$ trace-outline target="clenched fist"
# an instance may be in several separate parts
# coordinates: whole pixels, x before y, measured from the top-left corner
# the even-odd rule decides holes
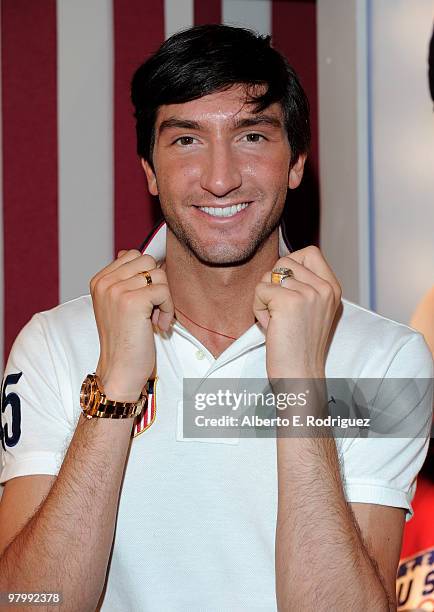
[[[155,351],[154,336],[152,324],[158,325],[162,331],[167,331],[174,315],[174,309],[165,271],[157,267],[154,259],[148,255],[143,255],[137,250],[119,251],[117,259],[96,274],[90,281],[90,288],[100,343],[100,356],[96,372],[100,378],[105,392],[110,399],[121,401],[136,401],[153,370],[155,365]],[[139,272],[148,271],[152,279],[152,284],[146,286],[146,280]]]
[[[264,274],[260,283],[256,286],[253,309],[256,318],[266,331],[266,360],[267,374],[270,379],[291,378],[320,378],[325,376],[325,364],[329,335],[341,301],[341,288],[337,279],[318,248],[310,246],[278,259],[274,267],[292,268],[295,278],[285,278],[280,285],[271,283],[271,271]]]

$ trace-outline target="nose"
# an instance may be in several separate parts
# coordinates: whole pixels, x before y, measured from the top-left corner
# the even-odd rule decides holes
[[[228,143],[222,143],[213,145],[208,152],[207,158],[204,165],[201,177],[201,187],[207,191],[218,197],[222,197],[241,186],[242,182],[241,173],[235,158]]]

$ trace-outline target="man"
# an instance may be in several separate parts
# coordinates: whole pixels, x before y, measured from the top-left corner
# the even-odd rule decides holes
[[[300,184],[309,141],[308,103],[295,75],[268,41],[246,30],[224,26],[202,26],[174,35],[135,74],[131,88],[137,123],[138,149],[151,193],[159,196],[165,220],[144,251],[126,250],[90,280],[91,293],[33,317],[17,338],[6,369],[3,394],[4,442],[0,480],[6,484],[0,507],[0,591],[62,591],[64,610],[237,610],[393,610],[394,586],[405,514],[411,514],[412,483],[424,459],[431,401],[424,396],[420,437],[380,439],[348,438],[341,443],[339,464],[336,441],[328,435],[269,438],[184,438],[183,379],[253,379],[321,381],[325,377],[432,377],[432,360],[420,334],[343,300],[338,282],[318,249],[311,247],[289,254],[278,227],[287,192]],[[110,405],[94,400],[98,382]],[[323,414],[319,399],[309,407],[316,416]],[[96,370],[99,380],[88,376],[80,402],[79,393],[84,378]],[[150,395],[145,412],[143,387],[147,381]]]

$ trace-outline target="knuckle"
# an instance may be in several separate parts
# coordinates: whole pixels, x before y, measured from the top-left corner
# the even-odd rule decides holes
[[[318,282],[318,285],[321,292],[328,296],[333,295],[334,291],[333,290],[333,286],[328,281],[324,279],[320,279]]]
[[[125,265],[127,266],[141,257],[142,255],[140,251],[136,249],[131,249],[129,250],[124,252],[123,257],[122,255],[123,263],[120,265]]]
[[[172,301],[172,298],[170,290],[168,285],[161,285],[160,288],[161,293],[161,297],[163,301]]]
[[[97,276],[92,279],[91,283],[91,287],[93,282],[93,293],[96,294],[100,294],[105,290],[106,284],[105,277]]]
[[[117,299],[121,294],[122,296],[120,284],[118,283],[114,283],[107,288],[107,295],[112,299]]]
[[[163,284],[167,282],[166,274],[165,274],[164,270],[158,269],[160,268],[156,268],[152,270],[152,274],[151,275],[153,283],[159,284]]]
[[[295,262],[294,261],[294,260],[287,256],[284,256],[280,258],[279,259],[276,263],[273,269],[275,268],[284,267],[288,267]]]
[[[150,255],[146,254],[143,254],[139,253],[142,258],[143,264],[149,268],[156,268],[157,266],[156,260]]]
[[[309,286],[304,289],[304,294],[309,302],[313,302],[316,298],[317,297],[317,293],[315,289],[312,287]]]
[[[129,309],[134,301],[134,295],[132,291],[123,291],[118,293],[117,297],[119,305],[121,309]],[[112,294],[115,295],[117,294]]]
[[[310,299],[304,294],[298,291],[295,291],[291,296],[291,300],[292,300],[297,304],[301,306],[305,305],[306,299]]]
[[[320,248],[315,245],[310,245],[306,247],[306,250],[313,255],[320,255],[321,253]]]
[[[95,290],[95,286],[97,281],[97,277],[95,276],[90,279],[89,284],[90,293],[93,295]]]

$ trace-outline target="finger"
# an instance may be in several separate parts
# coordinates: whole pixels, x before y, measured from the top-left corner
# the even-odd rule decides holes
[[[274,268],[281,267],[289,268],[293,271],[295,279],[312,286],[321,294],[327,294],[332,292],[336,301],[340,301],[341,295],[341,287],[336,277],[323,258],[320,252],[316,247],[311,247],[318,252],[308,259],[306,255],[299,255],[298,260],[292,257],[293,254],[280,258]],[[301,251],[305,251],[312,248],[308,248],[294,253],[301,253]],[[271,273],[268,280],[270,281]]]
[[[267,308],[262,308],[256,303],[254,303],[253,310],[254,315],[257,320],[260,324],[265,330],[269,327],[268,326],[270,320],[270,316]]]
[[[158,308],[154,308],[151,319],[153,325],[157,327],[159,315],[159,310]]]
[[[313,245],[304,248],[290,253],[287,257],[291,260],[295,261],[316,274],[325,280],[339,284],[339,282],[332,269],[329,265],[319,248]]]
[[[151,319],[154,311],[159,308],[158,325],[162,331],[167,331],[174,316],[174,307],[169,288],[167,284],[152,284],[148,286],[139,285],[138,289],[136,283],[137,279],[133,278],[122,281],[113,286],[109,290],[115,299],[118,297],[118,302],[127,309],[128,314],[140,312],[147,318]]]
[[[333,295],[332,285],[306,268],[300,265],[295,266],[293,262],[290,264],[285,264],[285,267],[291,266],[294,276],[282,278],[281,283],[271,283],[271,284],[295,291],[297,291],[302,294],[310,294],[312,290],[316,294],[325,295],[329,294]],[[264,282],[270,283],[271,272],[267,272],[262,278],[263,283]]]
[[[109,271],[105,273],[101,272],[92,279],[94,289],[97,282],[103,291],[118,282],[136,276],[141,272],[146,271],[153,272],[155,276],[151,276],[153,281],[158,283],[167,282],[165,272],[157,268],[155,259],[148,255],[141,255],[137,257],[130,258],[128,253],[112,263],[113,268]],[[142,282],[144,282],[144,278],[140,276]],[[115,269],[114,263],[118,264]],[[157,274],[154,273],[157,269]]]
[[[253,311],[256,318],[265,329],[268,327],[269,321],[277,304],[281,302],[282,296],[282,288],[278,285],[272,284],[269,282],[259,282],[255,289],[253,304]]]
[[[136,259],[141,256],[140,251],[134,249],[126,251],[116,259],[95,274],[90,281],[90,287],[92,292],[94,288],[96,283],[103,277],[117,269],[125,263],[132,260]]]
[[[166,295],[166,299],[158,304],[158,308],[156,309],[158,312],[157,317],[157,321],[159,328],[163,331],[168,331],[174,318],[174,306],[171,295],[169,290]]]
[[[152,282],[148,284],[145,277],[142,274],[138,273],[126,278],[119,278],[112,283],[105,286],[104,289],[115,295],[119,295],[122,293],[129,291],[133,291],[144,288],[150,288],[156,285],[167,285],[167,278],[164,271],[156,268],[148,272],[151,277]]]
[[[165,272],[157,267],[157,263],[153,257],[149,255],[141,255],[141,256],[126,262],[115,270],[113,276],[119,279],[125,279],[144,271],[151,272],[157,271],[166,278]]]
[[[333,279],[333,275],[326,275],[323,271],[322,275],[318,274],[317,271],[311,269],[300,263],[294,259],[291,259],[290,256],[286,256],[279,259],[276,263],[273,269],[280,268],[289,268],[293,273],[293,277],[302,282],[308,283],[315,285],[318,280],[328,282]],[[268,283],[271,279],[271,271],[268,275]]]
[[[315,286],[311,284],[303,282],[294,278],[288,278],[283,279],[280,285],[283,289],[292,291],[297,293],[305,298],[310,302],[321,295]],[[333,299],[333,293],[331,287],[329,287],[328,292],[329,296]]]
[[[137,290],[142,293],[144,297],[148,302],[151,307],[159,310],[158,325],[162,331],[167,331],[174,316],[174,307],[168,286],[161,284],[156,284]],[[152,312],[148,312],[148,316],[152,316]]]
[[[125,250],[120,250],[117,255],[117,258],[121,257],[123,255],[128,251]]]
[[[121,278],[122,280],[126,280],[130,278],[138,279],[139,283],[143,286],[150,286],[154,284],[168,284],[166,273],[162,270],[158,268],[153,268],[155,269],[140,270],[134,274],[130,277]],[[151,281],[149,284],[146,277],[150,275]],[[146,276],[143,273],[144,271],[148,272]]]

